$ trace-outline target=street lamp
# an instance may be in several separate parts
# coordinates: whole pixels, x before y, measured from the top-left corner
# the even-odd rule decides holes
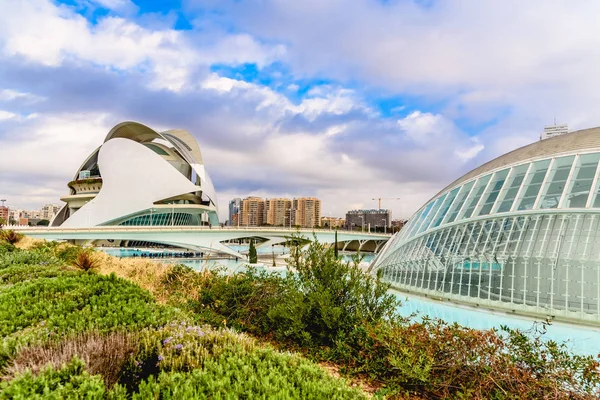
[[[381,220],[384,221],[384,234],[388,233],[387,232],[387,219],[386,220],[385,218]]]

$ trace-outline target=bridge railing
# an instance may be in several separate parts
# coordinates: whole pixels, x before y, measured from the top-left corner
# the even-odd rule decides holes
[[[211,226],[115,226],[106,226],[84,227],[75,228],[63,227],[19,226],[9,226],[6,228],[21,231],[52,232],[92,231],[96,232],[109,231],[183,231],[225,231],[264,232],[275,231],[279,232],[302,233],[335,232],[326,228],[297,228],[277,227],[273,226],[269,227],[262,226],[258,227],[246,226]],[[383,233],[365,232],[345,230],[338,230],[338,233],[360,236],[387,237],[392,235],[388,233]]]

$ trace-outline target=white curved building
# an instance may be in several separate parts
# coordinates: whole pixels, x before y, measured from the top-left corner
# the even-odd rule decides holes
[[[400,289],[463,302],[548,317],[600,322],[600,128],[592,128],[537,142],[508,153],[477,168],[447,186],[417,211],[406,226],[387,243],[384,249],[374,261],[371,268],[381,269],[386,279]]]
[[[205,168],[200,148],[192,135],[185,130],[170,130],[159,133],[137,122],[123,122],[111,129],[102,145],[86,158],[69,184],[70,194],[61,198],[65,203],[50,225],[74,228],[109,225],[162,226],[219,225],[217,203],[214,187]]]

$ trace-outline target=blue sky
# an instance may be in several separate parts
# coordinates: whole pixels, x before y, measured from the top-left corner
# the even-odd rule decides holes
[[[109,128],[124,120],[136,120],[158,129],[183,128],[196,135],[217,190],[222,210],[230,198],[241,196],[317,196],[323,199],[323,214],[343,216],[347,209],[376,206],[375,197],[399,197],[403,200],[388,204],[396,217],[409,217],[422,203],[454,179],[485,161],[538,139],[540,131],[555,118],[575,129],[600,125],[599,104],[600,31],[595,18],[600,12],[600,3],[593,1],[505,1],[317,0],[294,1],[276,0],[186,0],[176,1],[86,0],[32,0],[25,2],[0,0],[0,157],[0,195],[13,207],[36,208],[43,203],[58,203],[80,161],[100,143]]]

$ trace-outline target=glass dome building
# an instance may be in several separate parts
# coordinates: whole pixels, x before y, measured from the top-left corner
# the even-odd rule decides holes
[[[390,240],[371,265],[372,270],[382,270],[384,278],[400,289],[452,300],[548,318],[567,319],[600,323],[600,127],[574,132],[528,145],[501,156],[469,172],[442,190],[416,212],[405,227]]]

